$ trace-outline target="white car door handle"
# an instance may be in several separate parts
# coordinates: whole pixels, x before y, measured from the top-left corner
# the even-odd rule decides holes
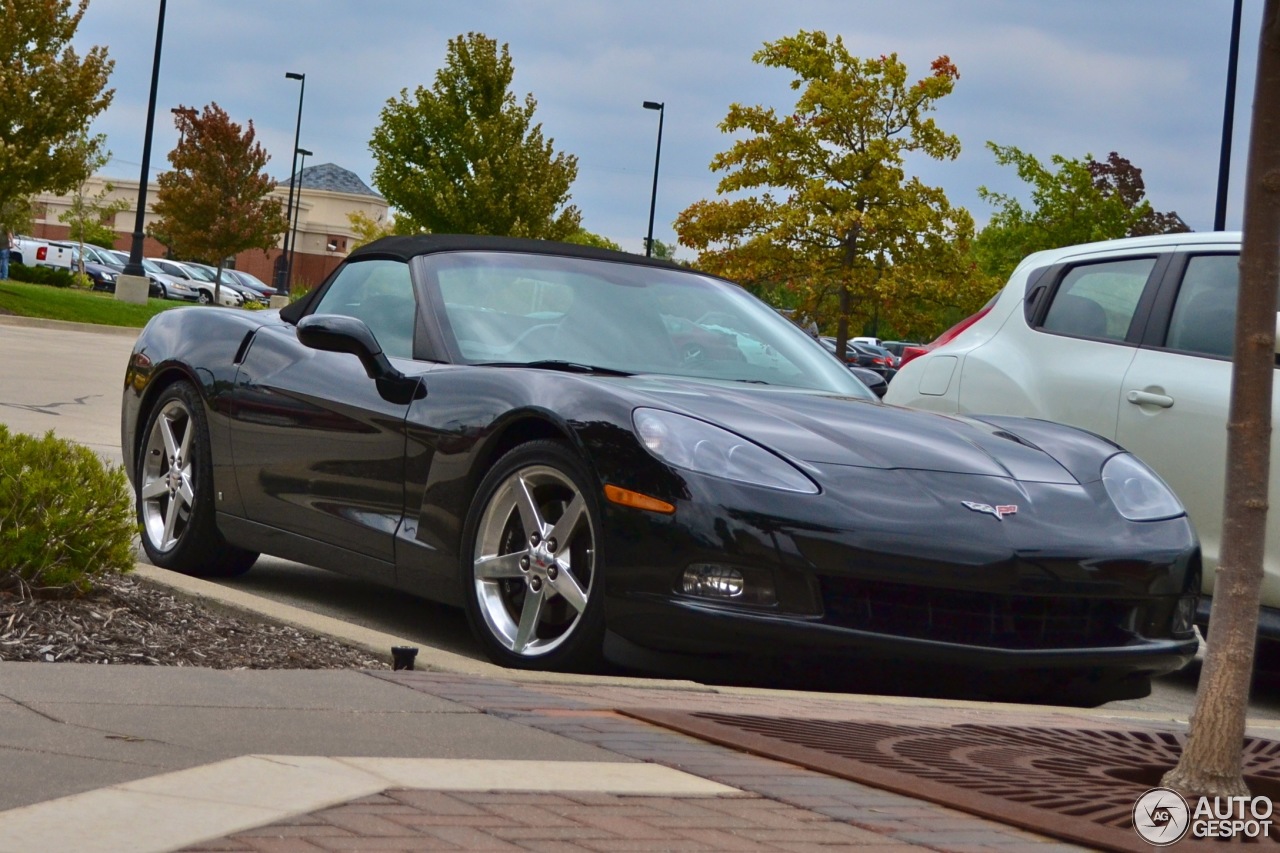
[[[1165,395],[1136,390],[1130,390],[1127,395],[1127,400],[1131,403],[1139,405],[1154,405],[1163,408],[1171,408],[1174,404],[1174,400],[1172,397]]]

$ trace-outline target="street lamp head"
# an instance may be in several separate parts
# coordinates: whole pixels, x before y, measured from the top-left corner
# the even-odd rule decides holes
[[[300,80],[305,80],[305,74],[301,73],[291,72],[286,72],[285,77],[288,79]]]
[[[642,106],[646,109],[653,110],[664,110],[664,103],[652,101],[644,101]]]
[[[309,150],[301,148],[296,148],[296,154],[305,157],[313,156],[313,152]]]

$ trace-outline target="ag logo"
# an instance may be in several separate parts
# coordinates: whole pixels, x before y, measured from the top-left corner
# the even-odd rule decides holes
[[[976,512],[992,515],[1001,521],[1005,515],[1011,515],[1017,512],[1017,505],[1001,505],[993,506],[988,504],[969,501],[961,501],[966,508]]]
[[[1189,827],[1190,810],[1184,798],[1172,789],[1158,787],[1149,790],[1138,799],[1133,808],[1132,817],[1134,828],[1143,840],[1155,846],[1168,846],[1182,839]]]

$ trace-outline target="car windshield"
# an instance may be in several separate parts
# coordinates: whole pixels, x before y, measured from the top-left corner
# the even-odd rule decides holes
[[[787,386],[864,397],[871,396],[863,384],[803,331],[739,287],[690,271],[579,258],[488,252],[456,252],[429,257],[430,285],[438,293],[457,357],[463,362],[513,365],[564,362],[629,373],[650,373]]]
[[[157,265],[151,261],[146,259],[142,259],[141,263],[144,270],[150,273],[157,274],[165,274],[165,272]]]
[[[213,283],[215,279],[214,273],[200,266],[190,264],[182,266],[192,277],[198,280]]]

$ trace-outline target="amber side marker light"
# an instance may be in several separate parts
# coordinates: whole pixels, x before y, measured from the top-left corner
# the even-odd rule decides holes
[[[610,501],[620,505],[666,514],[671,514],[675,512],[674,505],[646,495],[612,485],[605,485],[604,490],[606,498]]]

